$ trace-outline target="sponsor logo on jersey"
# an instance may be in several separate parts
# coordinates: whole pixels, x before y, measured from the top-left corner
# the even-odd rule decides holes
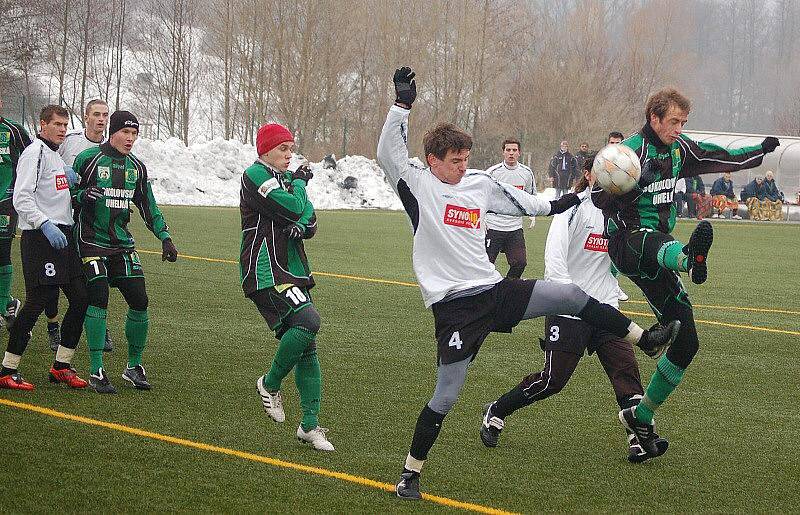
[[[0,155],[10,155],[10,147],[6,146],[4,147],[0,146]]]
[[[262,196],[266,198],[269,193],[275,189],[279,188],[279,184],[276,178],[272,177],[263,183],[258,187],[258,193]]]
[[[10,222],[10,216],[8,215],[0,215],[0,229],[4,229],[7,228]]]
[[[105,166],[98,166],[98,178],[102,180],[107,180],[110,178],[111,172],[109,167]]]
[[[514,185],[514,187],[520,190],[524,190],[524,185]]]
[[[608,239],[604,238],[601,234],[594,233],[590,233],[584,245],[584,249],[589,251],[602,252],[608,252]]]
[[[130,168],[126,170],[126,182],[136,182],[138,178],[138,172],[135,168]]]
[[[130,199],[132,199],[135,193],[135,190],[131,190],[119,188],[104,188],[104,196],[106,197],[105,204],[108,209],[130,209]]]
[[[66,175],[62,174],[60,175],[56,175],[55,180],[55,187],[57,191],[59,191],[70,188],[67,180]]]
[[[8,145],[10,142],[10,133],[8,132],[0,132],[0,145]]]
[[[463,228],[476,229],[480,228],[480,209],[476,208],[468,208],[451,204],[447,204],[444,211],[444,224]]]

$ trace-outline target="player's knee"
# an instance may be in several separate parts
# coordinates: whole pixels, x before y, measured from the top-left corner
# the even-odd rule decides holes
[[[574,284],[568,284],[563,286],[563,292],[562,301],[565,309],[564,314],[571,314],[576,315],[585,307],[590,298],[581,288]]]
[[[321,326],[321,318],[318,312],[313,305],[310,305],[300,311],[291,315],[289,322],[289,326],[299,328],[314,334],[318,333]]]
[[[148,307],[149,303],[149,299],[145,291],[139,292],[129,300],[129,307],[136,311],[146,311]]]
[[[511,265],[508,272],[507,277],[512,278],[521,278],[523,272],[527,265],[527,262],[523,260],[523,261],[512,264]]]
[[[458,398],[458,392],[446,392],[438,393],[438,391],[429,402],[427,407],[440,414],[445,415],[451,411]]]
[[[103,309],[107,309],[109,296],[109,286],[107,280],[104,278],[97,278],[88,283],[87,290],[87,297],[89,305],[95,306]]]

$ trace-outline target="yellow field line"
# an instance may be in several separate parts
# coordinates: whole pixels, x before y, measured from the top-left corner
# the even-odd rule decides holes
[[[124,425],[70,414],[31,404],[12,401],[7,399],[0,398],[0,404],[49,416],[104,428],[177,445],[226,455],[310,474],[337,479],[376,489],[394,493],[396,486],[363,477],[312,466],[295,463],[228,448],[193,441],[148,431]],[[423,493],[422,496],[425,500],[446,506],[486,514],[507,514],[511,512],[501,510],[476,504],[459,501],[444,497]]]
[[[349,275],[337,274],[322,272],[314,272],[314,275],[346,279],[367,282],[396,285],[410,287],[418,287],[416,283],[380,279]],[[800,335],[800,332],[762,327],[696,319],[695,322],[732,328],[738,328],[751,330],[793,335]],[[716,309],[726,309],[746,311],[762,312],[800,315],[800,312],[762,308],[727,306],[703,305],[700,304],[692,306]],[[180,254],[181,258],[204,261],[232,264],[238,264],[239,261],[223,259],[186,255]],[[647,316],[655,316],[651,313],[642,313],[621,311],[626,314],[633,314]],[[161,252],[146,250],[139,250],[140,253],[155,254],[161,255]],[[626,301],[630,303],[641,304],[647,305],[646,301]]]

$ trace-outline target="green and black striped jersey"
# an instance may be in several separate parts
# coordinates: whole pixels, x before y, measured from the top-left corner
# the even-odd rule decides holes
[[[304,238],[310,238],[316,232],[316,219],[312,203],[307,199],[304,180],[291,180],[291,174],[278,172],[259,160],[245,170],[243,174],[240,193],[240,210],[242,222],[242,232],[240,254],[240,272],[241,284],[245,294],[250,295],[256,291],[279,285],[290,284],[310,289],[315,284],[305,252],[302,239],[292,239],[283,231],[294,223],[304,229]]]
[[[13,195],[13,190],[16,178],[16,168],[19,157],[22,152],[31,142],[31,138],[21,125],[13,121],[0,117],[0,201],[6,201],[10,202]]]
[[[592,202],[602,210],[605,217],[607,236],[621,230],[648,229],[670,234],[676,222],[676,209],[673,200],[674,187],[678,179],[713,173],[731,172],[752,168],[761,164],[764,154],[761,145],[752,146],[729,150],[710,143],[696,142],[684,135],[669,146],[663,144],[648,123],[637,133],[620,143],[634,150],[639,157],[642,167],[649,166],[655,173],[653,182],[642,189],[638,187],[624,195],[614,196],[596,187],[592,192]]]
[[[82,177],[76,188],[75,198],[79,207],[77,211],[75,229],[81,257],[108,256],[132,251],[135,247],[134,239],[128,229],[132,202],[137,208],[147,227],[160,241],[170,238],[169,229],[154,199],[151,187],[147,179],[146,166],[132,154],[123,155],[106,142],[99,146],[84,150],[75,158],[74,169]],[[95,185],[104,191],[104,197],[92,203],[84,199],[85,190]]]

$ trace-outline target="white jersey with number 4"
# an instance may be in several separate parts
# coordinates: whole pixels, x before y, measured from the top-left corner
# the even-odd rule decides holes
[[[62,157],[65,163],[70,166],[73,166],[75,159],[80,152],[93,147],[99,146],[101,142],[94,142],[87,138],[84,129],[76,129],[68,132],[63,142],[59,147],[58,152]]]
[[[574,283],[599,302],[618,307],[618,281],[610,272],[611,261],[608,255],[608,240],[603,236],[604,222],[602,211],[592,204],[588,189],[579,194],[581,204],[554,216],[548,234],[545,249],[545,280],[563,283]]]
[[[516,188],[532,194],[535,193],[534,188],[534,181],[533,174],[530,168],[520,163],[513,167],[509,167],[504,161],[487,169],[486,172],[493,178],[499,182],[510,184]],[[503,231],[514,231],[522,228],[522,218],[518,216],[509,216],[492,213],[488,213],[486,217],[487,229]]]
[[[444,183],[434,176],[429,168],[421,168],[410,163],[407,148],[407,126],[409,110],[392,105],[382,130],[377,151],[378,162],[400,199],[411,220],[414,231],[412,256],[413,268],[420,286],[426,308],[452,294],[498,283],[503,279],[488,258],[485,248],[485,216],[487,211],[516,216],[548,215],[552,209],[549,202],[507,184],[499,183],[481,170],[468,170],[460,182],[454,185]]]

